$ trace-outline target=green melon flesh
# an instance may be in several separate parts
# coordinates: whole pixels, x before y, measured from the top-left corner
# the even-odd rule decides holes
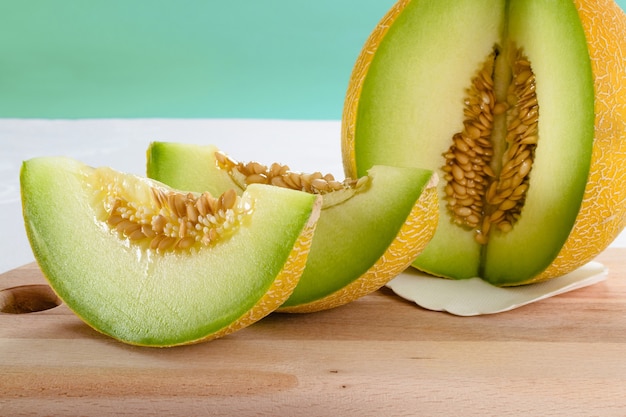
[[[358,175],[364,174],[374,165],[416,166],[434,170],[443,178],[444,154],[450,146],[452,135],[462,130],[464,99],[472,78],[496,45],[505,48],[514,44],[522,48],[528,57],[536,77],[539,112],[539,139],[526,202],[519,221],[509,233],[491,232],[488,245],[482,246],[474,241],[473,232],[453,224],[446,205],[441,204],[439,225],[435,237],[415,262],[415,267],[438,275],[455,278],[481,277],[497,285],[510,285],[530,279],[548,266],[556,256],[570,232],[580,206],[589,170],[594,129],[594,90],[586,41],[576,9],[571,0],[514,0],[504,1],[460,0],[450,1],[412,0],[393,23],[379,45],[362,86],[355,123],[355,161]],[[441,202],[445,201],[444,180],[439,185]],[[502,80],[506,73],[496,74]]]
[[[102,171],[68,158],[43,157],[24,161],[21,173],[21,187],[25,225],[35,257],[55,292],[83,320],[98,331],[130,344],[153,346],[169,346],[199,341],[236,321],[253,307],[266,293],[285,264],[300,234],[309,223],[315,220],[318,207],[315,197],[304,193],[267,186],[249,187],[246,192],[254,203],[253,212],[232,236],[213,245],[193,249],[162,252],[140,248],[110,229],[98,216],[96,206],[100,203],[93,190],[94,185],[102,181]],[[154,181],[108,170],[106,175],[117,175],[130,189],[135,188],[142,195],[149,186],[167,187]]]
[[[432,171],[415,168],[398,168],[386,166],[371,167],[367,174],[371,178],[370,187],[339,204],[323,208],[319,219],[305,270],[293,294],[281,307],[292,307],[316,301],[341,289],[357,279],[371,267],[385,252],[406,220],[413,207],[432,178]],[[214,154],[218,149],[213,145],[203,146],[174,143],[154,142],[148,151],[148,174],[157,175],[156,179],[177,188],[199,191],[219,187],[213,180],[221,177],[220,169],[216,167]],[[232,181],[226,188],[237,187]]]

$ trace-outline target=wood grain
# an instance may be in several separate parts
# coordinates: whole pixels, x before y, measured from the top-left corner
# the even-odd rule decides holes
[[[348,305],[320,313],[297,315],[275,314],[235,334],[202,344],[168,349],[143,348],[124,345],[88,328],[63,305],[48,310],[25,314],[0,313],[0,416],[109,416],[232,415],[301,416],[516,416],[521,415],[562,416],[626,416],[626,249],[608,249],[596,259],[609,267],[609,278],[604,282],[504,313],[473,317],[462,317],[424,310],[384,289]],[[0,275],[0,289],[46,283],[36,265],[28,265]]]

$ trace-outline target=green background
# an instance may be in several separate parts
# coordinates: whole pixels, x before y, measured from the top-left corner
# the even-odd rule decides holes
[[[194,0],[4,0],[0,6],[0,117],[35,118],[172,117],[311,119],[340,119],[346,89],[352,66],[370,32],[396,0],[242,0],[238,1]],[[617,0],[621,7],[626,8],[626,0]]]

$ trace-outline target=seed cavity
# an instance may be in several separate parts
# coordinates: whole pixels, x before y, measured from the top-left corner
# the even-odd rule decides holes
[[[232,188],[216,198],[207,192],[200,194],[179,192],[154,186],[149,186],[149,192],[144,195],[138,191],[141,187],[133,187],[123,180],[112,179],[99,191],[105,195],[100,201],[104,202],[102,209],[105,222],[111,230],[126,238],[132,243],[159,252],[185,250],[213,245],[233,234],[237,229],[253,211],[253,201],[246,197],[240,197]]]
[[[244,189],[251,184],[265,184],[316,194],[324,195],[323,208],[329,207],[338,204],[352,197],[355,193],[363,191],[369,186],[370,177],[364,176],[356,180],[347,178],[342,181],[337,181],[332,174],[322,174],[321,172],[307,173],[298,172],[290,170],[289,166],[273,162],[269,167],[257,162],[237,162],[222,152],[216,152],[215,155],[217,167],[226,171],[240,188]]]
[[[536,93],[535,75],[527,58],[521,49],[513,48],[513,54],[502,53],[497,46],[476,74],[465,94],[463,129],[452,137],[452,144],[444,154],[445,164],[442,168],[446,185],[444,189],[448,209],[454,222],[460,226],[474,230],[476,242],[487,244],[489,232],[496,229],[502,232],[510,231],[520,217],[526,196],[538,139],[538,122],[539,110]],[[507,88],[499,95],[495,77],[510,77]],[[508,66],[509,74],[502,74],[497,70],[500,59],[510,59]],[[504,139],[505,146],[498,145],[500,138]]]

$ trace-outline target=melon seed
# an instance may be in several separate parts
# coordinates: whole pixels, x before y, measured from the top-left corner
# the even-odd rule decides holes
[[[132,242],[157,251],[186,250],[195,247],[212,244],[234,232],[252,210],[252,203],[239,197],[234,190],[230,190],[215,198],[207,192],[199,195],[162,190],[156,187],[151,188],[151,200],[138,202],[131,197],[126,197],[126,191],[120,186],[115,185],[107,187],[108,196],[105,200],[105,221],[109,227]],[[254,165],[252,169],[259,169]]]
[[[495,47],[493,52],[478,71],[466,93],[464,112],[463,130],[453,135],[451,147],[442,155],[446,161],[442,169],[445,174],[443,179],[449,183],[444,188],[447,205],[455,223],[474,230],[476,241],[486,245],[492,223],[502,232],[510,231],[519,217],[523,207],[536,146],[538,141],[538,104],[536,94],[535,78],[530,63],[521,50],[516,50],[510,66],[511,81],[507,89],[501,97],[496,97],[494,77],[496,59],[506,59],[507,54]],[[496,159],[492,141],[503,133],[507,146]],[[494,132],[495,119],[501,119],[505,122],[506,132]]]
[[[225,154],[221,152],[216,152],[215,156],[218,167],[227,171],[236,182],[240,182],[242,188],[253,183],[269,184],[281,187],[293,189],[315,194],[324,194],[345,189],[357,189],[365,183],[348,178],[341,182],[336,180],[332,174],[323,174],[319,172],[309,173],[302,173],[293,171],[286,165],[274,163],[268,168],[258,163],[254,162],[243,163],[234,161]],[[243,180],[238,181],[239,177]]]

